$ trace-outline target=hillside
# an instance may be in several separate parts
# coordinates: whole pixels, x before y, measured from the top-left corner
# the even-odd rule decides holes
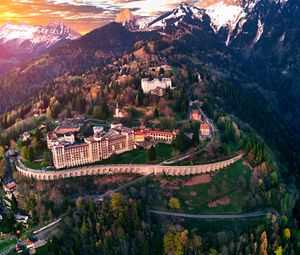
[[[4,182],[13,174],[16,184],[14,203],[0,222],[2,233],[17,233],[23,241],[23,235],[60,218],[60,224],[44,229],[46,245],[37,249],[37,254],[59,254],[202,255],[241,255],[300,254],[300,147],[300,110],[299,61],[300,51],[299,0],[204,0],[197,6],[184,3],[158,17],[135,17],[128,8],[120,12],[115,22],[94,30],[82,37],[37,58],[0,78],[0,168],[4,185],[2,195],[13,194]],[[29,225],[15,223],[13,217],[18,211],[29,215]],[[14,160],[16,169],[12,171]]]
[[[32,59],[50,51],[80,37],[80,34],[69,28],[61,22],[57,22],[46,26],[31,26],[26,24],[14,25],[16,24],[7,23],[0,26],[0,75],[15,67],[22,65]]]
[[[23,67],[16,69],[4,76],[0,80],[0,93],[3,97],[0,103],[0,112],[4,112],[15,106],[21,101],[38,93],[45,83],[49,82],[53,79],[67,73],[81,74],[93,67],[100,66],[120,55],[131,48],[136,41],[145,39],[157,36],[155,32],[130,32],[119,24],[115,23],[111,23],[106,26],[95,30],[89,33],[78,40],[61,47],[32,61]]]
[[[212,25],[210,15],[205,10],[183,3],[175,9],[151,21],[140,30],[133,23],[121,24],[113,23],[95,30],[78,40],[56,50],[5,76],[1,80],[0,92],[4,95],[3,99],[0,103],[0,112],[13,108],[20,99],[25,99],[38,93],[40,89],[52,83],[55,78],[67,73],[75,76],[112,62],[122,56],[124,52],[131,53],[136,41],[150,42],[154,45],[153,49],[147,48],[148,52],[174,66],[180,66],[184,65],[191,70],[200,72],[202,76],[218,81],[222,86],[210,86],[204,89],[214,96],[223,99],[223,107],[240,117],[255,127],[274,146],[283,152],[287,158],[297,166],[299,158],[296,153],[290,155],[289,150],[298,151],[300,115],[299,94],[299,79],[297,73],[300,64],[297,57],[299,53],[299,29],[297,25],[299,14],[299,4],[296,0],[278,1],[260,0],[251,5],[252,1],[242,7],[245,14],[236,24],[234,29],[225,26],[216,31]],[[201,88],[195,87],[193,91],[196,98]],[[248,98],[247,104],[241,104],[244,97]]]

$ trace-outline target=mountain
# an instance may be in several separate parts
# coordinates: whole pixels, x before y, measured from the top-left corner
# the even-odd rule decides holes
[[[205,9],[216,5],[221,3],[228,6],[238,6],[242,7],[246,1],[240,0],[204,0],[196,4],[198,7],[205,8]]]
[[[168,25],[173,25],[177,26],[179,22],[181,22],[184,18],[188,17],[191,19],[197,19],[202,20],[203,15],[205,14],[204,10],[202,10],[194,6],[184,3],[182,3],[182,4],[171,12],[167,13],[156,19],[148,24],[148,27],[151,28],[156,29],[161,28],[165,29]]]
[[[300,30],[299,26],[300,8],[298,0],[253,0],[238,2],[216,0],[204,7],[198,7],[183,3],[173,10],[159,17],[151,18],[139,18],[135,17],[127,11],[119,16],[121,23],[112,23],[93,31],[79,39],[66,44],[36,59],[4,76],[0,80],[0,94],[3,95],[0,101],[0,113],[12,109],[18,104],[29,97],[33,97],[56,78],[65,74],[79,75],[113,62],[119,58],[126,52],[131,51],[136,42],[143,41],[138,45],[151,45],[145,49],[158,59],[162,59],[168,64],[175,67],[184,65],[191,70],[196,70],[209,80],[219,80],[224,87],[208,86],[204,88],[214,95],[213,100],[226,102],[223,107],[256,128],[262,136],[267,137],[280,148],[288,152],[291,148],[296,151],[300,138],[295,135],[300,133],[300,78],[299,74],[300,64]],[[220,4],[225,8],[239,8],[241,14],[237,16],[225,14],[217,19],[213,18],[214,13],[218,13],[218,9],[213,7]],[[293,135],[293,139],[283,138],[284,132]],[[197,88],[195,88],[195,98],[197,95]],[[230,89],[225,88],[230,85]],[[275,142],[274,137],[278,138]]]
[[[0,77],[0,93],[1,97],[0,104],[0,113],[4,112],[12,108],[17,104],[30,97],[34,97],[39,90],[43,88],[44,84],[66,73],[70,73],[79,75],[92,68],[102,66],[106,63],[120,56],[127,50],[133,47],[135,43],[140,40],[146,40],[150,38],[160,36],[155,32],[133,32],[129,31],[119,23],[111,23],[96,30],[94,30],[78,39],[70,42],[45,54],[40,57],[33,60],[21,67],[17,68],[6,74]]]
[[[3,73],[14,67],[18,66],[33,58],[41,55],[63,45],[64,44],[80,37],[80,34],[67,27],[63,23],[60,22],[51,24],[47,26],[32,26],[24,24],[18,25],[7,23],[0,26],[0,73]]]
[[[118,13],[116,18],[115,21],[115,22],[120,23],[124,23],[132,21],[136,20],[135,19],[135,18],[130,10],[131,9],[125,8],[127,9],[123,9],[120,13]]]

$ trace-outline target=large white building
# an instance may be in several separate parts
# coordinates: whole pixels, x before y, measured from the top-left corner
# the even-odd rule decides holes
[[[56,169],[72,167],[93,163],[110,157],[114,154],[119,154],[124,152],[129,151],[134,149],[134,131],[128,128],[119,125],[117,126],[113,126],[108,132],[104,132],[104,130],[98,127],[94,129],[94,135],[91,137],[85,138],[83,142],[79,143],[73,142],[68,143],[68,142],[56,139],[55,138],[50,141],[48,146],[51,150],[53,158],[53,162]]]
[[[158,88],[166,89],[169,88],[173,89],[172,84],[172,82],[170,78],[163,78],[162,80],[156,79],[150,81],[148,78],[145,78],[141,80],[141,85],[144,93],[152,93],[150,92]]]

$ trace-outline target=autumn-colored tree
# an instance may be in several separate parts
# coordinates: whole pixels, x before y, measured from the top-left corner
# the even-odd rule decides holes
[[[289,228],[285,228],[283,232],[283,236],[286,241],[290,239],[291,235],[290,229]]]
[[[180,203],[178,199],[173,197],[169,199],[168,206],[170,209],[180,209]]]
[[[115,210],[120,206],[122,201],[122,197],[120,193],[114,193],[113,195],[112,193],[110,204],[110,208],[113,210]]]
[[[26,159],[27,157],[27,147],[25,146],[24,145],[21,149],[21,157],[22,159]]]
[[[51,121],[53,117],[52,110],[50,106],[48,106],[46,110],[46,116],[48,121]]]
[[[268,243],[267,238],[267,234],[264,230],[264,232],[262,232],[261,236],[261,240],[260,251],[261,255],[268,255],[267,251]]]
[[[0,159],[3,157],[4,153],[5,152],[3,147],[1,145],[0,148]]]
[[[212,247],[209,251],[208,255],[218,255],[217,249],[216,251],[214,248],[213,249]]]
[[[163,243],[164,247],[164,254],[167,255],[181,255],[185,254],[185,247],[187,246],[188,240],[188,232],[189,231],[185,230],[181,232],[174,232],[176,233],[169,232],[164,235]]]
[[[274,251],[276,255],[282,255],[283,253],[283,251],[282,246],[280,246]]]

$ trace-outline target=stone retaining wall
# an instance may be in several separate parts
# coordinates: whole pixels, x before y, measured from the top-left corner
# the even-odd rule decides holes
[[[215,172],[216,171],[226,167],[234,163],[242,158],[244,154],[241,154],[233,158],[219,162],[201,165],[189,166],[173,166],[151,165],[121,164],[111,165],[107,165],[89,166],[65,170],[51,171],[36,170],[30,169],[26,167],[22,164],[20,162],[15,165],[17,169],[21,175],[38,180],[54,180],[75,177],[88,176],[99,175],[120,174],[124,174],[128,173],[133,174],[147,175],[150,174],[161,175],[163,174],[171,176],[182,176],[199,174]]]

